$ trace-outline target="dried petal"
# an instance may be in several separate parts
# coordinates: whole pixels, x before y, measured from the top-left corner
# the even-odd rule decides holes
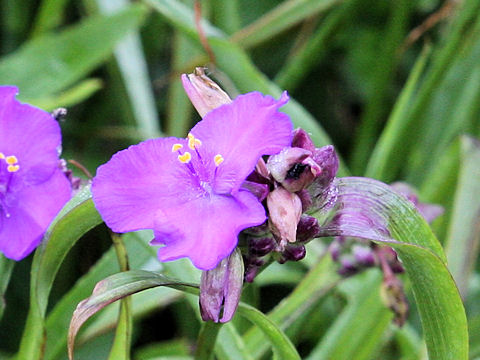
[[[202,118],[209,112],[225,104],[231,103],[232,101],[228,95],[214,82],[210,78],[206,76],[203,68],[197,67],[193,74],[182,74],[182,82],[185,90],[190,100]]]
[[[280,241],[280,246],[284,246],[289,242],[296,242],[296,237],[297,225],[300,219],[302,212],[302,206],[300,198],[295,194],[288,191],[281,187],[279,187],[268,194],[267,201],[267,205],[269,213],[269,225],[273,233]]]

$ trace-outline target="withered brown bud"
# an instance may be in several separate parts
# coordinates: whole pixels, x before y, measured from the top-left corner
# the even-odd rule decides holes
[[[300,198],[295,194],[288,191],[282,187],[278,187],[267,195],[267,205],[269,213],[269,225],[272,232],[280,242],[280,246],[283,247],[288,243],[295,242],[296,240],[297,225],[302,215],[302,204]]]
[[[193,74],[182,75],[182,84],[190,100],[202,118],[210,111],[217,108],[222,105],[227,104],[232,102],[229,96],[213,81],[209,77],[205,75],[204,68],[197,67]]]

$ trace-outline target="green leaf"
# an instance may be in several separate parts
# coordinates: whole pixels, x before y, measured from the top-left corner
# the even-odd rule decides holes
[[[462,140],[461,162],[452,215],[450,223],[446,245],[446,249],[449,268],[458,286],[462,297],[466,298],[468,287],[470,277],[474,269],[479,250],[480,242],[480,169],[480,144],[477,140],[467,137],[463,137]]]
[[[289,328],[292,324],[304,314],[308,312],[323,296],[337,284],[340,278],[336,271],[336,269],[330,256],[324,255],[312,268],[304,277],[291,294],[281,302],[268,314],[268,318],[278,325],[280,329],[285,330]],[[244,340],[248,349],[251,349],[252,354],[257,358],[261,356],[268,350],[268,346],[265,340],[265,336],[259,328],[253,327],[244,336]]]
[[[77,304],[90,295],[92,290],[97,282],[119,271],[114,249],[110,248],[102,257],[89,271],[86,275],[79,279],[74,286],[55,306],[48,315],[46,323],[47,340],[45,348],[45,360],[51,360],[58,359],[67,347],[67,340],[68,328],[72,314]],[[150,230],[125,234],[123,238],[129,255],[131,268],[138,269],[160,270],[161,264],[156,261],[152,264],[152,260],[156,255],[153,248],[148,244],[153,235]],[[161,287],[134,295],[132,301],[133,315],[135,319],[142,317],[151,312],[157,310],[182,297],[181,293],[169,288]],[[77,342],[82,343],[89,341],[114,328],[118,317],[118,309],[109,306],[91,322],[87,325],[79,336]]]
[[[139,30],[133,29],[130,33],[115,46],[114,55],[125,86],[125,88],[138,128],[144,139],[160,137],[160,131],[158,113],[156,106],[155,99],[149,77],[147,64],[144,55]],[[111,15],[119,11],[127,9],[130,5],[129,0],[119,0],[115,1],[107,0],[94,0],[97,6],[95,13],[99,12],[105,15]]]
[[[43,33],[53,29],[61,24],[64,15],[64,11],[68,3],[68,0],[43,0],[41,3],[34,23],[32,32],[33,36],[36,36]]]
[[[69,107],[82,102],[91,96],[96,92],[102,88],[103,85],[100,79],[86,79],[73,86],[73,87],[63,91],[56,95],[52,95],[44,97],[43,96],[32,99],[24,99],[24,101],[47,111],[51,111],[59,107]]]
[[[197,285],[170,279],[160,274],[148,271],[140,270],[131,270],[113,275],[99,282],[95,287],[91,296],[79,303],[72,317],[69,330],[68,341],[68,348],[69,358],[73,360],[73,350],[76,334],[85,321],[104,307],[116,301],[125,297],[144,290],[159,286],[167,286],[186,291],[190,291],[187,287],[197,288]]]
[[[30,297],[30,307],[26,325],[20,346],[17,360],[33,360],[42,358],[45,339],[45,317],[50,291],[57,272],[66,255],[80,237],[102,221],[93,204],[89,187],[82,190],[71,200],[65,206],[54,220],[47,231],[41,244],[36,250],[31,270]]]
[[[98,66],[109,57],[118,41],[139,25],[144,18],[146,11],[144,7],[136,5],[114,15],[93,17],[76,26],[57,34],[50,34],[36,38],[27,43],[15,52],[3,58],[0,62],[0,82],[6,84],[16,84],[20,90],[21,98],[35,98],[52,95],[72,85]]]
[[[261,329],[264,334],[270,341],[273,347],[274,353],[279,357],[277,358],[285,360],[294,359],[301,359],[296,349],[289,339],[277,326],[277,325],[261,312],[253,307],[242,303],[241,302],[236,312],[240,315],[244,317]]]
[[[313,16],[329,9],[342,0],[289,0],[283,2],[272,10],[253,23],[234,34],[230,40],[237,43],[242,47],[249,48],[264,42],[302,21]]]
[[[468,332],[465,311],[454,281],[446,266],[446,261],[442,248],[424,219],[407,199],[393,191],[389,186],[371,179],[361,178],[342,178],[337,181],[339,194],[337,203],[339,207],[331,222],[322,229],[325,235],[338,235],[364,238],[393,247],[397,252],[411,281],[413,291],[421,319],[428,351],[430,358],[435,359],[463,360],[468,358]],[[390,237],[385,232],[385,227],[390,231]],[[354,214],[362,213],[362,218]]]
[[[9,283],[11,274],[15,263],[13,260],[7,258],[0,253],[0,320],[1,320],[6,305],[5,302],[4,296]]]
[[[427,46],[417,60],[399,97],[389,117],[386,125],[374,149],[366,168],[365,176],[388,182],[395,180],[395,171],[398,167],[398,164],[404,156],[404,153],[399,149],[402,145],[402,141],[408,129],[409,124],[407,121],[407,116],[410,105],[416,95],[415,91],[425,67],[431,48]]]
[[[290,56],[276,76],[274,81],[281,87],[291,91],[295,90],[300,82],[305,79],[314,67],[322,61],[326,53],[326,44],[338,31],[341,25],[346,22],[353,11],[361,0],[347,0],[334,9],[327,15],[313,35],[309,37],[304,46],[298,51]]]
[[[311,352],[306,360],[325,360],[329,359],[344,360],[354,359],[359,360],[367,360],[372,359],[378,349],[381,340],[392,318],[392,314],[381,301],[379,287],[382,278],[378,272],[370,271],[360,276],[356,276],[343,282],[339,287],[348,299],[348,304],[342,311],[322,339]]]

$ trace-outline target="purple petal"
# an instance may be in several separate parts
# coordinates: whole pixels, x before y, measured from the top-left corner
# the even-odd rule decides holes
[[[9,215],[7,218],[0,213],[0,250],[9,258],[16,260],[20,260],[27,256],[34,249],[38,246],[46,229],[64,205],[71,198],[71,188],[69,182],[59,168],[47,181],[36,185],[26,186],[14,194],[15,198],[15,205],[7,207]]]
[[[177,153],[172,152],[173,144],[180,143],[187,147],[186,140],[174,138],[165,138],[146,141],[115,154],[110,161],[99,167],[92,184],[92,194],[95,205],[107,225],[115,232],[127,232],[142,229],[153,229],[155,222],[157,210],[161,207],[164,212],[182,202],[187,203],[191,197],[197,197],[194,180],[187,165],[179,162]]]
[[[27,104],[22,104],[14,99],[19,89],[11,86],[1,86],[0,91],[0,141],[1,147],[0,151],[5,155],[15,155],[18,160],[24,181],[31,183],[37,183],[46,180],[53,172],[57,168],[61,139],[60,127],[50,114],[42,110]]]
[[[190,132],[204,144],[199,149],[204,161],[208,162],[211,171],[215,170],[213,160],[216,154],[220,154],[224,160],[216,170],[214,189],[215,193],[235,193],[249,174],[253,171],[258,160],[263,155],[269,155],[278,153],[285,147],[290,145],[292,137],[292,123],[287,115],[277,110],[288,101],[288,96],[285,92],[278,101],[270,96],[265,96],[257,92],[238,96],[232,104],[224,105],[208,113],[203,120],[196,125]]]
[[[169,261],[188,256],[197,268],[204,270],[211,270],[224,258],[230,254],[237,244],[239,232],[248,227],[258,225],[264,222],[266,218],[264,208],[254,195],[247,191],[240,190],[235,196],[212,195],[208,197],[198,198],[185,203],[179,203],[171,208],[159,210],[157,214],[157,220],[155,226],[155,239],[151,244],[163,244],[167,245],[159,249],[159,258],[163,261]]]

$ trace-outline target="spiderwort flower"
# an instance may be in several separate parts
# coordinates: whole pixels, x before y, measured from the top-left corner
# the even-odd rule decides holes
[[[288,116],[277,110],[289,100],[285,92],[278,101],[269,96],[264,96],[256,91],[237,97],[232,103],[223,105],[209,112],[191,131],[186,139],[166,138],[148,140],[115,154],[110,161],[98,168],[96,176],[93,180],[92,191],[95,204],[107,225],[115,232],[127,232],[142,229],[154,229],[155,238],[152,245],[166,245],[158,250],[159,259],[164,262],[187,256],[198,269],[211,270],[236,247],[239,232],[245,228],[262,224],[266,219],[265,210],[258,198],[242,185],[262,155],[276,154],[292,142],[292,125]]]
[[[59,211],[71,196],[71,185],[59,167],[59,153],[61,145],[61,138],[60,127],[51,115],[44,111],[27,104],[22,104],[14,98],[19,90],[13,86],[0,86],[0,250],[6,257],[16,260],[21,260],[33,251],[40,242],[43,235],[48,226]]]

